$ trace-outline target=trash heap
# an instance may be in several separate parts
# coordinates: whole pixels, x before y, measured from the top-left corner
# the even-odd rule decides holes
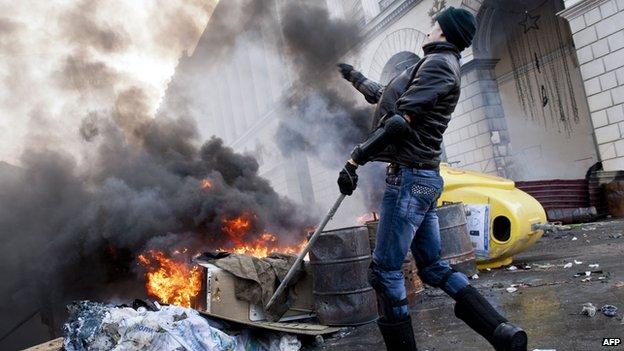
[[[163,306],[156,304],[134,304],[134,307],[112,305],[89,301],[78,301],[68,306],[69,318],[63,328],[64,338],[63,346],[66,351],[109,350],[158,350],[167,351],[171,350],[204,351],[298,351],[301,347],[301,342],[294,335],[263,332],[261,336],[255,335],[248,329],[225,333],[226,326],[219,321],[206,318],[195,310],[171,305]]]

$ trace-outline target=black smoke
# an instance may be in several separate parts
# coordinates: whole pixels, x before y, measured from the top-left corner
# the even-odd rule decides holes
[[[0,274],[3,280],[0,290],[0,336],[10,331],[7,340],[0,340],[0,349],[22,348],[58,335],[64,319],[64,305],[74,299],[95,299],[118,302],[145,296],[144,281],[136,260],[138,254],[152,248],[168,251],[187,247],[191,253],[229,247],[232,243],[223,231],[223,221],[246,213],[251,223],[246,239],[252,240],[266,231],[276,234],[281,245],[290,245],[301,242],[309,225],[314,224],[307,211],[277,194],[266,180],[258,175],[258,162],[251,156],[234,152],[217,137],[201,140],[194,119],[184,108],[172,116],[164,112],[154,117],[153,101],[144,87],[98,58],[104,55],[119,53],[136,44],[126,29],[109,26],[95,18],[100,2],[82,1],[60,21],[66,47],[63,55],[47,63],[54,68],[43,83],[56,95],[57,102],[69,116],[60,122],[53,119],[53,107],[45,104],[19,102],[27,107],[31,127],[30,140],[19,159],[19,167],[0,162]],[[174,50],[200,29],[192,26],[186,16],[172,16],[161,23],[159,40]],[[20,24],[0,19],[0,31],[14,37],[2,37],[0,45],[7,47],[20,44]],[[69,151],[58,142],[59,130],[68,130],[82,149]],[[10,83],[24,85],[25,78],[16,74]],[[201,188],[204,180],[211,182],[211,188]],[[236,35],[222,39],[223,46]]]
[[[360,29],[354,21],[331,18],[327,8],[315,3],[305,2],[294,2],[285,5],[282,11],[282,29],[285,45],[293,70],[297,73],[292,91],[286,98],[288,110],[283,116],[278,132],[278,142],[284,152],[303,151],[331,161],[335,167],[345,161],[351,148],[357,143],[362,141],[370,130],[371,107],[357,104],[351,91],[343,92],[349,89],[349,83],[342,80],[335,65],[342,60],[344,55],[361,41]]]
[[[134,88],[119,95],[116,106],[109,112],[101,111],[87,115],[80,129],[81,135],[97,149],[87,168],[80,167],[72,156],[57,150],[29,150],[22,155],[18,178],[9,170],[0,174],[0,226],[4,232],[0,265],[4,281],[0,299],[10,301],[21,298],[11,294],[16,291],[33,295],[45,295],[34,299],[32,308],[45,304],[63,304],[72,298],[131,298],[145,295],[140,272],[136,270],[136,255],[148,248],[168,250],[185,247],[197,252],[229,246],[230,241],[223,233],[223,220],[234,218],[246,212],[253,213],[249,241],[266,231],[277,234],[283,244],[295,244],[303,238],[304,231],[312,222],[299,208],[277,194],[265,179],[258,176],[258,165],[253,157],[236,153],[215,137],[200,145],[193,119],[150,118],[144,114],[141,91]],[[201,182],[207,178],[213,187],[203,190]],[[133,103],[135,109],[127,110],[126,103]]]
[[[362,41],[362,30],[353,18],[331,18],[327,8],[317,3],[309,2],[293,2],[285,5],[282,11],[281,23],[285,46],[291,66],[296,73],[293,90],[285,98],[286,111],[282,115],[277,134],[277,141],[283,153],[302,152],[322,160],[327,166],[335,168],[337,172],[347,160],[353,147],[364,140],[371,130],[373,107],[362,103],[364,99],[354,89],[338,72],[336,65],[343,60],[345,55]],[[382,195],[383,181],[379,165],[369,166],[358,171],[362,177],[358,191],[365,194],[367,208],[371,211],[376,211]]]

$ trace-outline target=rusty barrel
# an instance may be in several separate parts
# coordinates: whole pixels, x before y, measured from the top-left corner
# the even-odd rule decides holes
[[[441,246],[441,257],[449,263],[454,269],[463,273],[470,277],[477,272],[475,251],[469,236],[465,209],[462,203],[442,205],[437,210],[437,214],[439,219]]]
[[[598,217],[598,213],[596,207],[593,206],[585,208],[555,208],[547,210],[547,217],[549,221],[554,222],[561,222],[562,224],[581,223],[589,222],[593,221]]]
[[[336,326],[360,325],[374,321],[377,317],[376,298],[374,291],[368,282],[367,273],[371,258],[367,227],[351,227],[322,232],[317,241],[310,252],[310,262],[313,274],[313,290],[317,317],[322,324]]]
[[[418,272],[415,261],[412,256],[411,252],[408,253],[402,265],[402,269],[405,279],[405,287],[408,300],[410,307],[415,307],[420,301],[420,294],[424,289],[424,285],[418,275]],[[374,250],[378,225],[379,221],[375,220],[366,222],[369,234],[369,240],[371,248],[371,252]]]
[[[609,212],[613,217],[619,218],[624,217],[624,181],[617,181],[615,180],[607,184],[604,184],[604,192]]]

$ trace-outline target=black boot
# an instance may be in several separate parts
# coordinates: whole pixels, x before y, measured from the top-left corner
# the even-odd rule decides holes
[[[527,334],[520,328],[508,322],[508,320],[499,314],[483,296],[473,287],[469,285],[458,293],[455,297],[457,302],[455,306],[455,315],[478,333],[487,339],[494,347],[496,351],[527,351]]]
[[[392,323],[386,322],[383,317],[377,323],[384,340],[387,351],[417,351],[411,319],[412,318],[408,317],[405,320]]]

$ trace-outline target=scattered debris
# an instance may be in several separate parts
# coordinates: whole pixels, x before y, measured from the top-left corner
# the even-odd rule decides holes
[[[620,288],[624,287],[624,281],[619,281],[615,283],[614,286],[614,287],[619,288]]]
[[[610,305],[604,305],[601,309],[602,312],[605,316],[612,317],[616,316],[618,308],[616,306]]]
[[[218,351],[241,350],[298,351],[301,347],[301,343],[296,336],[289,334],[265,333],[260,339],[247,330],[230,335],[210,323],[195,310],[172,305],[166,306],[156,305],[158,311],[151,311],[142,306],[137,309],[111,305],[88,301],[79,301],[68,306],[69,318],[63,328],[64,334],[64,350],[71,351],[98,350],[136,350],[159,350],[172,351],[182,349],[190,351],[211,350]]]
[[[479,275],[475,273],[475,274],[470,277],[470,278],[474,280],[479,279]]]
[[[571,263],[568,263],[564,264],[563,268],[568,269],[566,268],[571,268],[573,264]]]
[[[591,271],[577,272],[575,275],[574,273],[574,277],[589,276],[592,274],[601,274],[604,272],[601,270],[594,270],[596,271]]]
[[[562,222],[552,222],[548,223],[543,223],[537,224],[537,223],[532,225],[532,230],[542,230],[546,233],[552,233],[560,231],[568,231],[572,229],[574,227],[567,225],[562,225]]]
[[[518,269],[515,265],[511,265],[507,267],[506,270],[510,271],[514,271]]]
[[[575,236],[570,240],[575,241],[579,239]]]
[[[487,272],[491,271],[491,268],[486,268],[486,271],[489,271]]]
[[[594,317],[596,313],[597,310],[595,306],[590,302],[583,304],[582,308],[581,315],[586,315],[590,317]]]
[[[288,334],[284,334],[279,340],[279,344],[275,345],[274,341],[271,342],[271,350],[280,351],[298,351],[301,349],[302,345],[301,341],[294,335]],[[258,350],[262,350],[259,347]]]
[[[620,238],[622,237],[622,233],[619,233],[615,234],[611,234],[610,233],[609,238],[616,239]]]
[[[518,263],[517,266],[519,269],[526,270],[530,270],[532,268],[531,265],[530,265],[526,263]]]
[[[314,342],[315,346],[322,347],[324,346],[325,342],[325,341],[322,335],[316,335],[315,338]]]
[[[537,279],[533,282],[521,284],[517,286],[524,287],[537,287],[544,286],[559,285],[565,283],[565,281],[554,281],[544,282],[540,279]]]
[[[517,291],[518,289],[516,287],[510,286],[512,287],[508,287],[507,290],[506,288],[507,292],[512,293]]]
[[[555,266],[549,263],[545,263],[547,264],[534,264],[534,266],[540,269],[548,269],[554,267],[555,267]]]
[[[582,261],[574,260],[574,263],[577,265],[579,265],[583,263]]]
[[[589,264],[588,266],[591,268],[598,268],[599,266],[599,264]]]

